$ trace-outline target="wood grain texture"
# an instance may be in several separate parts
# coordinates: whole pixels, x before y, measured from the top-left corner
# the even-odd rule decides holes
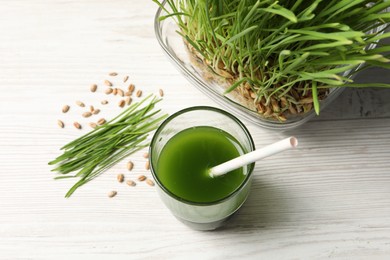
[[[242,208],[223,229],[213,232],[199,232],[188,229],[176,220],[160,202],[155,189],[139,182],[135,188],[116,182],[116,174],[123,172],[129,180],[141,174],[151,175],[144,168],[143,151],[128,158],[134,162],[134,170],[128,173],[125,160],[78,191],[69,199],[62,198],[73,181],[54,181],[47,162],[60,153],[59,148],[67,142],[88,131],[87,120],[80,116],[84,110],[74,105],[77,99],[101,109],[101,114],[92,118],[110,118],[120,111],[117,105],[118,97],[104,95],[103,79],[111,78],[115,85],[127,87],[120,82],[124,75],[129,75],[129,80],[146,93],[157,93],[159,88],[165,89],[165,96],[160,108],[169,113],[194,105],[216,105],[187,82],[174,68],[164,56],[154,36],[153,21],[156,6],[150,1],[121,0],[113,1],[98,0],[84,1],[19,1],[1,0],[0,5],[0,83],[0,259],[185,259],[325,259],[329,258],[352,259],[386,259],[390,254],[390,92],[382,89],[347,90],[317,118],[298,128],[285,133],[270,132],[247,123],[258,148],[289,135],[297,135],[300,140],[300,148],[263,160],[256,165],[254,181],[250,196]],[[359,76],[362,82],[372,77],[389,82],[388,73],[375,69]],[[61,107],[67,103],[72,107],[67,114],[61,114]],[[106,198],[109,190],[118,190],[118,195],[112,199]],[[84,127],[78,131],[71,125],[77,119]],[[88,87],[93,83],[98,84],[98,91],[92,94]],[[55,124],[59,118],[67,125],[62,130]],[[107,75],[111,71],[117,71],[120,75],[114,78]],[[111,102],[105,106],[99,104],[104,98]]]

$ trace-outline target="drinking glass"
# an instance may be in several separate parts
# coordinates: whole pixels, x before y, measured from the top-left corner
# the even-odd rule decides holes
[[[194,202],[178,197],[166,188],[160,179],[157,164],[164,147],[171,138],[180,132],[191,127],[206,126],[217,128],[222,130],[233,136],[241,145],[244,153],[247,153],[255,150],[254,142],[249,132],[242,122],[226,111],[212,107],[199,106],[185,109],[178,112],[166,119],[157,130],[154,135],[151,144],[150,149],[151,171],[154,179],[157,184],[157,190],[160,197],[163,202],[177,219],[192,228],[198,230],[213,230],[223,225],[229,217],[233,215],[241,206],[245,201],[249,193],[254,165],[253,163],[244,167],[243,172],[246,175],[244,181],[229,195],[217,201],[205,203]]]

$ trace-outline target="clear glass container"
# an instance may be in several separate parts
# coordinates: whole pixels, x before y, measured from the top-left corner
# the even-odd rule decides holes
[[[216,102],[238,117],[249,121],[264,128],[272,130],[280,130],[282,131],[294,128],[308,121],[316,115],[314,109],[306,113],[292,117],[288,117],[286,121],[281,122],[273,119],[268,119],[260,115],[251,104],[235,92],[232,92],[225,95],[224,92],[230,85],[221,77],[218,78],[214,73],[211,78],[211,73],[206,70],[204,65],[190,54],[181,36],[177,32],[179,28],[173,18],[169,18],[161,21],[158,19],[167,13],[159,7],[155,17],[155,33],[158,41],[168,58],[183,75],[197,88]],[[324,99],[320,101],[320,109],[322,110],[334,100],[343,92],[344,88],[339,87],[337,88],[332,88]],[[381,26],[372,31],[380,31],[385,27]],[[375,44],[371,44],[368,48],[371,49],[375,47]],[[353,71],[347,71],[345,75],[350,75]],[[357,75],[353,74],[351,78]],[[359,66],[356,70],[362,66]]]
[[[233,215],[241,206],[245,201],[249,193],[252,178],[252,174],[255,164],[253,163],[244,167],[245,179],[231,194],[215,202],[204,203],[194,202],[178,197],[167,189],[160,180],[157,168],[157,163],[163,148],[170,139],[178,133],[188,128],[200,126],[208,126],[220,129],[232,135],[241,145],[244,154],[255,150],[255,145],[249,132],[242,122],[232,115],[217,108],[200,106],[185,109],[178,112],[166,119],[156,131],[151,142],[150,150],[151,170],[154,179],[157,185],[157,190],[160,197],[163,202],[169,209],[175,217],[188,226],[197,230],[213,230],[223,225],[229,217]]]

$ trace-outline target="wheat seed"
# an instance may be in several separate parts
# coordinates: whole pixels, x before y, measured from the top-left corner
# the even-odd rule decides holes
[[[90,87],[90,91],[92,92],[96,92],[97,88],[97,85],[96,84],[92,84]]]
[[[123,108],[125,104],[125,100],[121,99],[123,100],[120,100],[118,104],[119,106],[119,107]]]
[[[107,194],[109,195],[107,196],[111,198],[116,196],[117,195],[117,191],[111,191]]]
[[[144,158],[149,158],[149,153],[147,152],[146,151],[143,155]]]
[[[114,88],[112,93],[114,94],[112,95],[117,95],[118,91],[118,89],[116,88]]]
[[[127,183],[126,184],[130,186],[136,186],[136,182],[132,181],[133,180],[129,180],[125,182]]]
[[[121,95],[119,96],[124,97],[124,91],[121,89],[117,89],[118,95]]]
[[[150,179],[146,179],[146,183],[150,186],[154,186],[155,185],[153,181]]]
[[[133,162],[129,161],[127,164],[127,168],[130,172],[132,170],[134,166]]]
[[[145,169],[148,170],[150,169],[150,161],[148,160],[145,164]]]
[[[75,128],[80,129],[83,127],[77,122],[74,122],[73,124]]]
[[[124,180],[124,175],[122,174],[118,174],[117,177],[118,182],[122,183]]]
[[[85,112],[81,115],[86,118],[87,118],[91,116],[93,114],[90,112]]]
[[[59,120],[57,122],[59,127],[64,128],[65,125],[64,125],[63,121]]]
[[[102,118],[98,120],[97,124],[100,125],[102,125],[107,121],[103,118]]]
[[[105,94],[109,95],[110,94],[114,91],[113,90],[112,88],[109,88],[105,90]]]
[[[138,90],[136,93],[137,98],[138,97],[141,97],[142,95],[142,90]]]
[[[110,87],[114,85],[108,80],[105,80],[104,83],[105,85]]]
[[[69,111],[70,107],[68,105],[64,105],[62,109],[63,114],[64,113],[67,113]]]
[[[133,92],[135,89],[135,85],[134,84],[130,84],[128,88],[129,93],[130,92]]]
[[[140,177],[139,175],[137,179],[140,181],[145,181],[146,180],[146,176],[144,175],[140,175]]]
[[[126,97],[125,101],[126,105],[130,105],[132,101],[132,98],[130,97]]]
[[[93,122],[90,122],[89,125],[91,128],[96,128],[97,126],[97,124]]]
[[[80,101],[76,101],[76,104],[81,107],[85,107],[85,104],[84,103]]]
[[[164,91],[161,89],[159,89],[159,93],[160,97],[163,97],[164,95]]]
[[[95,109],[92,113],[95,115],[99,114],[100,110],[101,109]]]
[[[93,113],[94,111],[95,110],[93,106],[91,104],[90,108],[90,112]]]
[[[126,75],[123,79],[123,82],[126,83],[127,79],[128,81],[129,76]]]
[[[108,101],[107,100],[103,100],[102,99],[101,104],[104,105],[108,104]]]
[[[110,71],[109,76],[117,76],[119,74],[115,72],[111,72]]]

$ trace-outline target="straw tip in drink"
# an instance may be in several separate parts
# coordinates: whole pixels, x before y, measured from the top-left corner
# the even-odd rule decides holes
[[[298,139],[295,137],[293,136],[289,138],[290,143],[291,147],[296,148],[298,145]]]
[[[214,178],[215,176],[212,170],[212,168],[210,168],[206,170],[206,175],[209,177]]]

